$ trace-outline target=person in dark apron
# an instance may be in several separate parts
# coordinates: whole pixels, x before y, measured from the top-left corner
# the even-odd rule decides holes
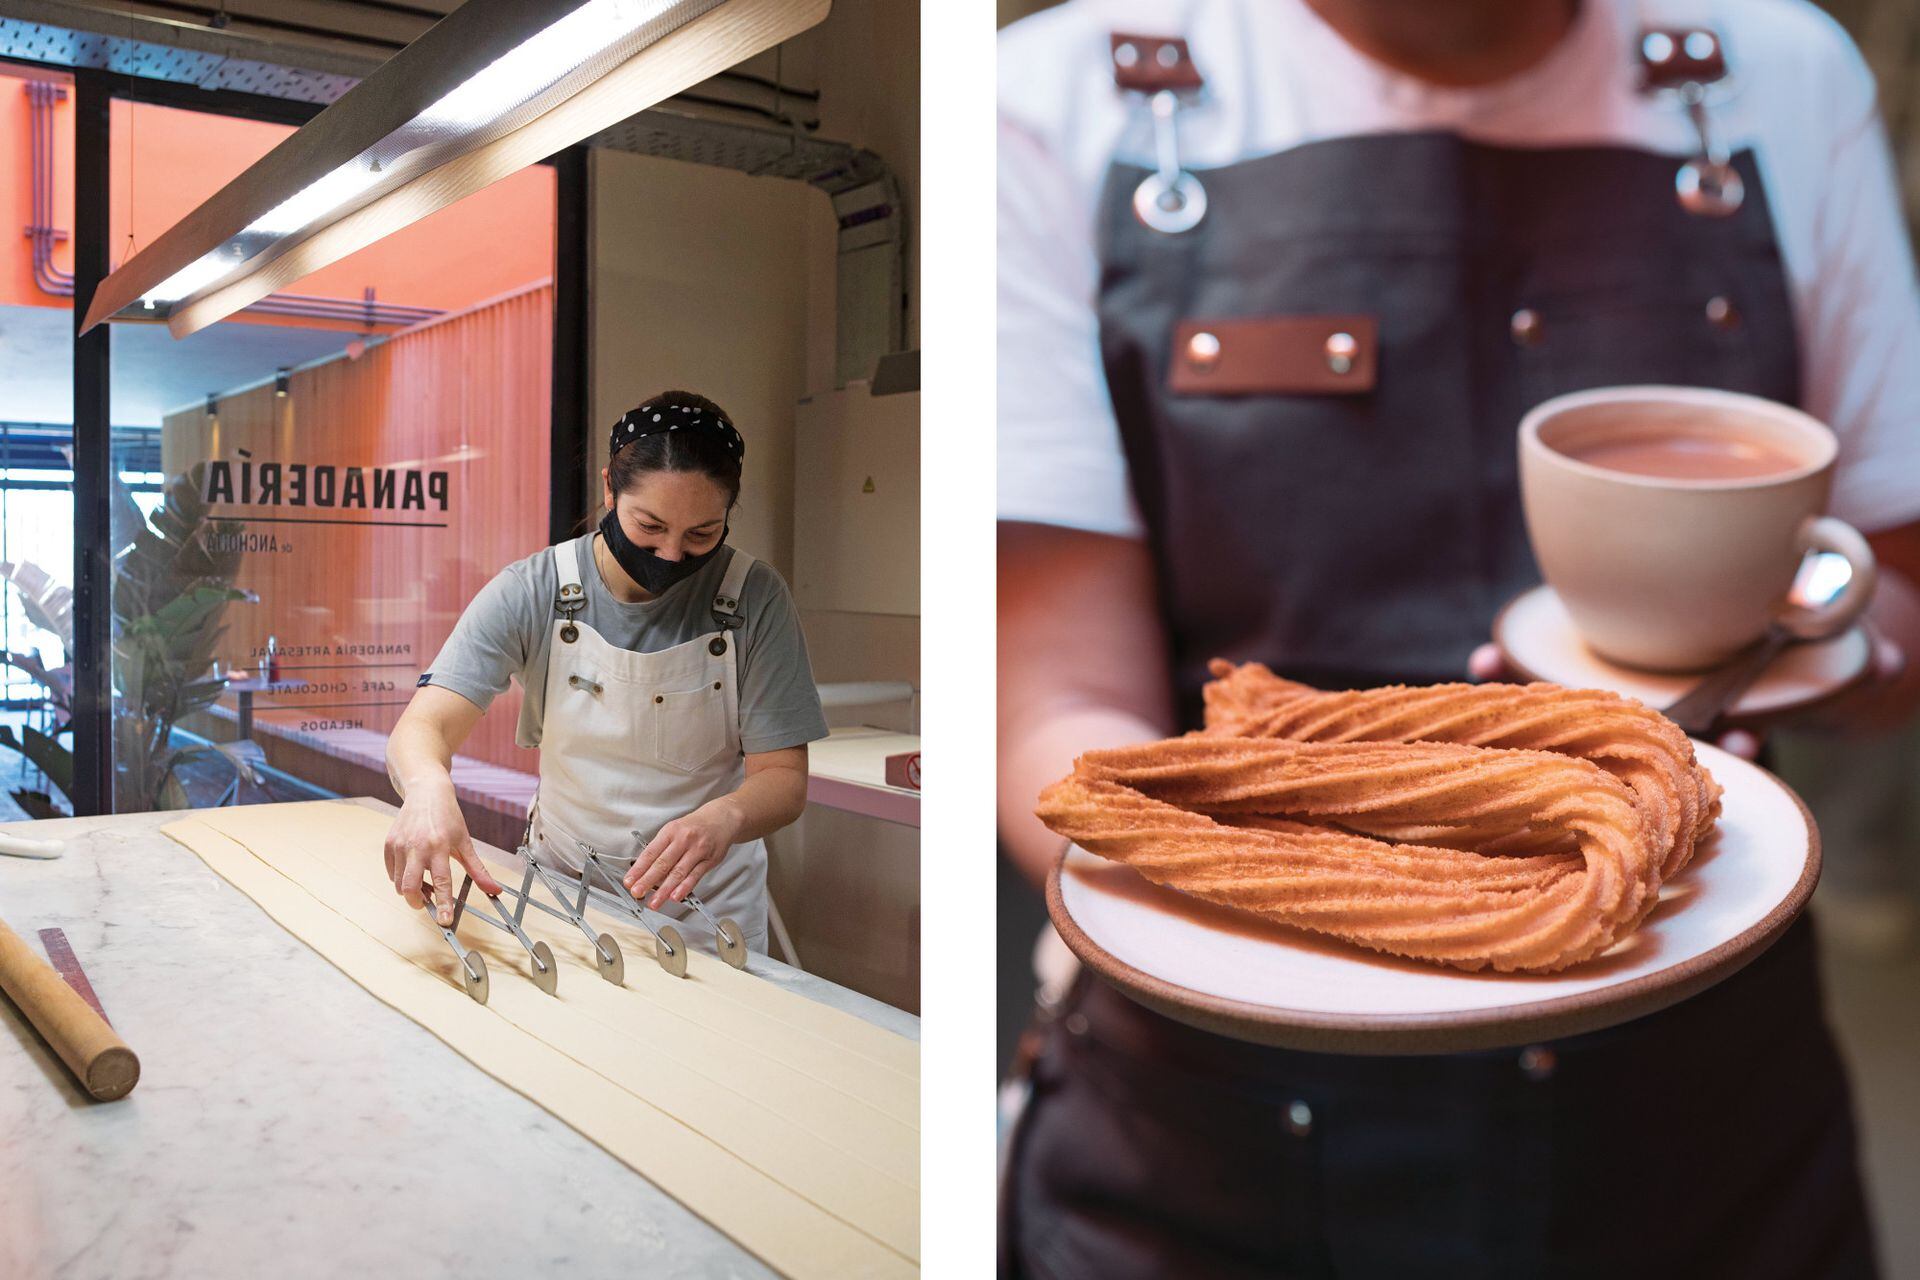
[[[1115,33],[1114,78],[1154,118],[1158,164],[1113,163],[1097,211],[1099,349],[1153,575],[1177,726],[1196,726],[1208,659],[1260,660],[1323,689],[1457,680],[1503,604],[1538,582],[1518,501],[1515,425],[1530,406],[1565,391],[1624,383],[1698,384],[1801,402],[1795,316],[1762,173],[1751,153],[1722,154],[1702,124],[1700,153],[1688,160],[1619,145],[1507,148],[1440,130],[1328,138],[1203,171],[1181,165],[1174,119],[1203,83],[1178,37]],[[1031,1033],[1029,1100],[1005,1154],[1001,1270],[1019,1276],[1870,1276],[1876,1273],[1844,1072],[1824,1020],[1809,923],[1804,917],[1751,966],[1683,1004],[1611,1029],[1518,1050],[1426,1057],[1351,1058],[1256,1047],[1170,1022],[1083,975]],[[1648,91],[1696,96],[1726,70],[1714,31],[1652,30],[1638,50]],[[1002,611],[1027,607],[1003,573]]]

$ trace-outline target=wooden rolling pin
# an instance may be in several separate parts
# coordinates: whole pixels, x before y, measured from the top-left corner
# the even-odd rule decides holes
[[[101,1101],[119,1100],[132,1090],[140,1075],[137,1056],[99,1015],[64,980],[4,923],[0,920],[0,988],[19,1007],[94,1098]]]

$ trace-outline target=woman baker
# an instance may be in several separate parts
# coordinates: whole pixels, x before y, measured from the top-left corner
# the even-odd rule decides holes
[[[1832,510],[1873,536],[1885,572],[1874,615],[1883,638],[1920,640],[1910,579],[1920,567],[1920,311],[1869,72],[1833,23],[1801,0],[1714,4],[1666,0],[1072,0],[1003,34],[999,70],[999,799],[1005,851],[1038,883],[1061,848],[1031,815],[1035,795],[1084,751],[1194,728],[1208,659],[1256,660],[1325,689],[1497,674],[1484,645],[1497,609],[1538,580],[1519,513],[1514,432],[1526,409],[1558,393],[1608,384],[1690,384],[1742,391],[1801,406],[1831,425],[1842,442]],[[1005,1175],[1004,1268],[1032,1276],[1869,1276],[1875,1271],[1844,1076],[1822,1012],[1809,924],[1804,918],[1746,970],[1682,1004],[1612,1029],[1517,1051],[1356,1059],[1255,1047],[1167,1021],[1084,976],[1050,997]],[[1874,715],[1909,715],[1916,699],[1895,643],[1881,644]]]
[[[457,862],[490,894],[499,887],[475,853],[455,797],[449,763],[492,699],[517,678],[524,690],[516,740],[540,748],[538,789],[530,819],[530,835],[547,865],[580,874],[586,849],[613,863],[633,897],[677,920],[690,945],[712,944],[735,961],[766,943],[766,836],[797,819],[806,801],[809,743],[828,733],[791,596],[777,572],[726,542],[729,516],[739,496],[745,442],[728,416],[711,399],[670,390],[645,401],[613,426],[603,480],[606,512],[597,529],[508,565],[469,604],[389,737],[388,770],[404,802],[386,840],[386,861],[396,892],[420,907],[424,879],[441,924],[451,921],[451,865]]]

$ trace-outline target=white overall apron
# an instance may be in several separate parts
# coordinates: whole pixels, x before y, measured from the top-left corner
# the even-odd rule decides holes
[[[641,653],[614,646],[590,626],[572,621],[585,599],[573,540],[550,548],[560,582],[549,652],[537,795],[530,815],[532,836],[548,865],[581,874],[584,844],[622,874],[662,826],[739,787],[745,775],[739,724],[738,655],[740,593],[755,559],[735,548],[712,608],[716,630],[660,652]],[[766,848],[762,839],[733,846],[721,862],[704,875],[694,890],[715,918],[736,920],[751,951],[766,952]],[[713,949],[713,928],[685,903],[667,902],[661,908],[694,948]]]

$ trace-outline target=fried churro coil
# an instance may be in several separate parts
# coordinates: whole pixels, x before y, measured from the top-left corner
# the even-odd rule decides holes
[[[1092,853],[1129,865],[1152,881],[1198,897],[1385,952],[1471,970],[1552,972],[1597,955],[1636,927],[1657,900],[1659,848],[1626,784],[1590,762],[1559,754],[1432,743],[1351,744],[1192,735],[1185,738],[1082,756],[1071,775],[1042,793],[1038,814],[1048,826]],[[1388,843],[1364,833],[1434,826],[1468,826],[1498,835],[1530,830],[1562,836],[1572,852],[1507,858],[1424,844]]]
[[[1239,666],[1217,659],[1211,666],[1216,679],[1204,689],[1207,733],[1319,742],[1434,742],[1543,751],[1589,760],[1622,780],[1632,791],[1665,854],[1657,871],[1662,882],[1682,871],[1718,816],[1721,788],[1698,763],[1690,741],[1669,719],[1635,701],[1603,691],[1566,689],[1555,684],[1454,684],[1426,687],[1399,686],[1329,693],[1279,677],[1258,663]],[[1499,839],[1470,823],[1441,823],[1425,829],[1376,830],[1377,835],[1497,852],[1541,851],[1558,847],[1546,832],[1516,832]]]

